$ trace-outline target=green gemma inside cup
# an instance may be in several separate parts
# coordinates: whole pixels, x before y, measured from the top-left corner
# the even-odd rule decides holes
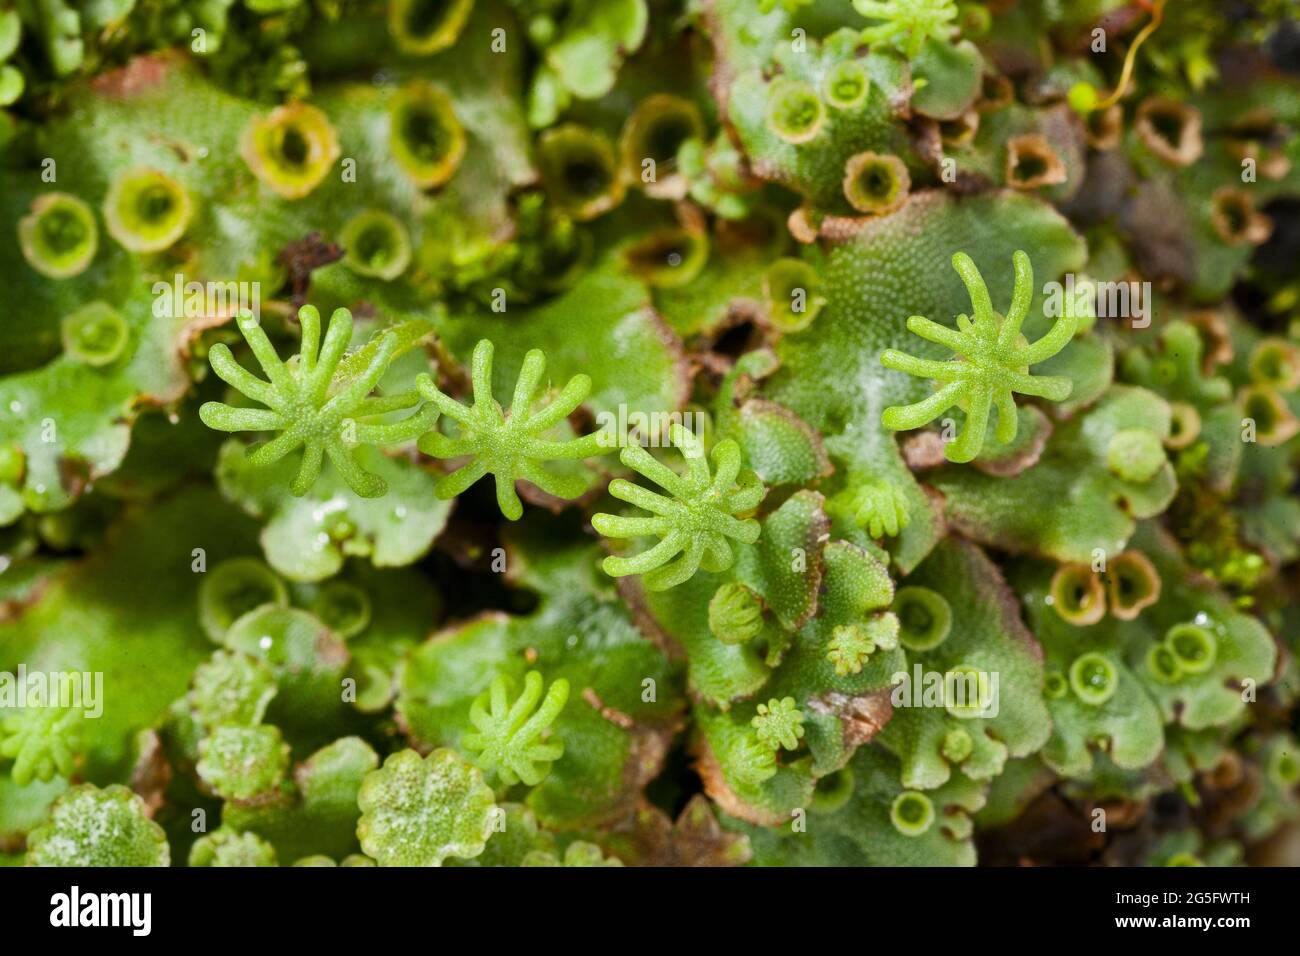
[[[1217,641],[1208,629],[1195,623],[1183,623],[1170,628],[1165,637],[1165,644],[1177,660],[1181,670],[1188,674],[1198,674],[1206,672],[1213,666],[1217,653]]]
[[[107,365],[122,357],[126,350],[130,337],[130,330],[125,320],[116,310],[104,302],[96,301],[86,305],[64,318],[61,323],[61,336],[65,353],[85,364],[97,367]]]
[[[388,5],[389,30],[398,47],[404,52],[419,55],[430,55],[451,46],[459,36],[472,9],[474,0],[392,0]]]
[[[818,779],[814,790],[810,809],[816,813],[833,813],[845,805],[852,796],[855,786],[855,778],[852,770],[847,766],[830,773]]]
[[[1179,661],[1167,644],[1161,643],[1151,646],[1146,655],[1146,668],[1153,679],[1162,684],[1174,684],[1184,675]]]
[[[25,470],[25,456],[21,447],[15,443],[0,444],[0,483],[12,487],[18,487],[22,481]]]
[[[1069,692],[1069,682],[1062,672],[1055,670],[1050,670],[1045,673],[1043,683],[1043,694],[1048,699],[1061,699]]]
[[[424,82],[416,82],[395,93],[389,109],[390,129],[390,147],[395,161],[419,187],[429,189],[445,184],[461,165],[466,149],[465,131],[455,113],[450,97],[439,88]]]
[[[772,323],[780,332],[789,333],[801,331],[806,328],[814,321],[826,300],[820,293],[821,281],[815,269],[804,261],[792,258],[781,258],[772,263],[764,277],[764,289],[769,309],[769,316]]]
[[[1094,652],[1088,652],[1077,658],[1069,668],[1069,683],[1076,696],[1083,702],[1094,706],[1098,706],[1108,701],[1116,692],[1118,684],[1118,672],[1113,662],[1102,654]]]
[[[1290,391],[1300,386],[1300,347],[1284,339],[1272,338],[1260,341],[1252,351],[1249,360],[1249,375],[1255,383],[1279,389],[1283,391]]]
[[[59,279],[72,277],[83,272],[94,258],[98,245],[98,229],[92,208],[84,201],[68,193],[49,193],[39,197],[33,202],[30,213],[20,220],[18,229],[20,244],[24,257],[33,268],[47,277]]]
[[[1108,595],[1111,613],[1121,620],[1134,620],[1143,609],[1153,604],[1158,600],[1161,590],[1161,579],[1153,564],[1140,552],[1128,551],[1111,560],[1107,576]]]
[[[899,640],[908,649],[921,651],[935,648],[947,638],[952,626],[952,610],[947,600],[940,594],[930,589],[918,586],[899,588],[892,607],[900,623]]]
[[[194,209],[188,191],[172,177],[154,169],[133,169],[119,175],[113,180],[103,204],[104,218],[110,235],[127,249],[137,252],[156,252],[167,248],[176,242],[186,230]]]
[[[1270,780],[1279,786],[1289,789],[1300,783],[1300,758],[1294,745],[1294,741],[1280,740],[1274,744],[1266,759],[1266,772]]]
[[[332,580],[321,585],[310,600],[309,609],[338,636],[346,639],[360,634],[371,623],[372,603],[368,593],[357,585],[342,580]]]
[[[708,260],[709,246],[707,234],[678,227],[672,227],[655,232],[629,247],[625,256],[629,269],[654,288],[675,288],[687,284],[699,274]]]
[[[1105,615],[1106,603],[1104,587],[1098,575],[1088,565],[1080,563],[1063,564],[1055,573],[1051,581],[1049,592],[1052,607],[1062,619],[1077,626],[1084,626],[1096,623]]]
[[[605,134],[574,124],[566,124],[547,131],[541,136],[538,146],[538,158],[543,182],[549,197],[557,206],[578,220],[590,220],[616,206],[624,199],[625,183],[617,168],[613,146]]]
[[[910,837],[917,837],[928,831],[935,819],[934,805],[928,796],[918,791],[905,791],[895,798],[890,809],[890,819],[897,832]]]
[[[1166,446],[1175,450],[1184,448],[1192,444],[1199,435],[1202,425],[1200,414],[1194,406],[1185,402],[1170,402],[1171,419],[1169,435],[1164,441]]]
[[[643,100],[624,124],[619,143],[620,157],[624,172],[630,181],[641,184],[648,193],[655,195],[675,170],[678,151],[687,140],[704,138],[707,130],[698,108],[688,100],[669,94],[654,94]],[[648,160],[653,163],[653,178],[647,178]]]
[[[337,135],[327,116],[319,109],[304,103],[291,103],[272,110],[267,116],[254,118],[241,137],[240,152],[248,166],[261,182],[282,198],[299,199],[312,192],[324,179],[341,153]]]
[[[406,228],[395,216],[380,210],[368,210],[358,215],[345,225],[340,235],[340,241],[345,251],[345,263],[357,274],[388,280],[395,279],[405,271],[411,259],[411,245]]]
[[[1271,447],[1284,443],[1297,432],[1297,417],[1291,412],[1282,396],[1273,388],[1261,385],[1252,385],[1239,390],[1239,401],[1244,417],[1254,422],[1257,442],[1266,447]]]
[[[837,64],[828,71],[822,83],[822,93],[827,103],[835,109],[850,109],[863,103],[866,99],[870,84],[869,77],[863,64],[856,60],[847,60]]]
[[[806,143],[815,138],[822,126],[825,114],[825,108],[815,88],[806,82],[783,78],[773,82],[769,90],[767,125],[776,136],[785,142],[796,145]]]
[[[283,607],[288,605],[288,590],[282,579],[263,562],[254,558],[237,558],[223,562],[205,573],[199,587],[198,603],[200,623],[210,638],[219,642],[233,623],[248,612],[267,604]]]
[[[882,214],[896,209],[904,202],[910,190],[910,177],[905,165],[896,155],[863,152],[851,157],[846,163],[843,189],[845,197],[853,208],[861,213]]]

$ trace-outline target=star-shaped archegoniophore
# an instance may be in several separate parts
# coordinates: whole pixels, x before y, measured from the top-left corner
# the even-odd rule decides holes
[[[837,676],[844,677],[850,674],[858,674],[877,650],[892,650],[898,646],[899,620],[894,614],[886,612],[876,615],[864,622],[841,625],[834,627],[826,658],[834,666]]]
[[[469,717],[476,730],[466,734],[462,742],[465,749],[476,754],[475,762],[486,774],[494,771],[505,785],[521,782],[534,787],[546,776],[552,763],[564,754],[563,742],[557,739],[546,741],[544,736],[567,702],[569,691],[568,680],[555,680],[542,700],[543,679],[537,671],[531,671],[525,676],[524,689],[513,705],[509,703],[510,683],[505,675],[496,675],[487,691],[478,697],[471,706]]]
[[[200,417],[207,426],[220,431],[280,431],[278,436],[248,453],[248,461],[256,467],[270,465],[301,446],[304,450],[301,466],[290,487],[294,495],[303,496],[316,481],[326,455],[351,489],[364,498],[380,497],[387,491],[384,480],[364,470],[354,459],[351,444],[393,444],[411,440],[432,428],[439,412],[431,405],[396,423],[369,423],[363,420],[421,404],[419,394],[413,391],[387,396],[370,396],[395,354],[399,342],[393,334],[381,333],[364,368],[356,377],[336,385],[335,376],[352,336],[352,314],[346,309],[335,309],[322,344],[319,311],[310,305],[300,309],[301,350],[295,361],[282,362],[259,322],[247,309],[240,313],[237,324],[269,380],[261,381],[236,362],[228,346],[217,343],[209,353],[215,374],[242,394],[268,407],[262,409],[237,407],[209,401],[200,408]]]
[[[759,740],[774,751],[783,747],[792,751],[798,748],[800,738],[804,737],[803,716],[793,697],[788,696],[780,699],[772,698],[765,704],[760,703],[757,707],[757,713],[751,722],[756,731]]]
[[[956,5],[952,0],[853,0],[854,8],[865,17],[882,22],[864,29],[861,34],[862,42],[869,44],[885,43],[891,45],[911,58],[918,56],[927,39],[949,40],[959,31],[953,22],[959,14]]]
[[[967,416],[961,435],[946,445],[945,456],[952,462],[969,462],[982,449],[991,409],[997,409],[996,439],[1006,444],[1014,439],[1017,431],[1015,392],[1061,402],[1073,389],[1070,379],[1059,376],[1032,376],[1028,368],[1057,354],[1071,341],[1077,320],[1068,308],[1045,335],[1030,345],[1019,332],[1033,296],[1033,270],[1027,253],[1018,250],[1014,255],[1015,283],[1010,308],[1005,319],[993,311],[987,287],[970,257],[959,251],[951,260],[970,294],[975,316],[959,315],[955,330],[920,316],[909,317],[906,327],[918,336],[951,349],[957,355],[949,361],[926,360],[889,348],[882,353],[881,361],[886,367],[920,377],[935,379],[946,384],[925,400],[909,405],[888,407],[881,416],[884,426],[895,431],[922,427],[955,405],[963,407]]]
[[[689,466],[686,476],[679,475],[636,444],[624,448],[620,456],[623,464],[660,485],[672,496],[668,497],[618,478],[609,485],[609,494],[652,513],[650,517],[625,517],[599,513],[592,518],[592,526],[605,537],[626,538],[655,535],[662,539],[657,545],[633,557],[610,556],[604,559],[603,569],[613,577],[642,573],[645,586],[651,590],[666,590],[691,578],[699,568],[715,572],[727,570],[735,561],[729,538],[751,545],[761,534],[758,521],[735,516],[756,509],[766,490],[752,472],[740,477],[741,451],[734,439],[720,441],[712,453],[715,470],[712,476],[699,439],[680,424],[671,425],[670,442],[681,451]]]
[[[33,780],[50,781],[55,775],[71,777],[75,767],[76,751],[80,744],[79,725],[83,713],[75,709],[36,705],[6,716],[0,710],[0,759],[8,758],[14,761],[11,773],[17,786],[25,786]]]
[[[443,460],[471,455],[474,459],[440,480],[434,493],[443,500],[454,498],[490,472],[495,480],[497,502],[503,515],[512,521],[521,518],[523,508],[515,488],[516,480],[525,480],[559,499],[575,499],[585,492],[589,483],[579,474],[558,474],[541,468],[541,462],[582,459],[606,453],[614,446],[603,431],[568,440],[548,440],[541,437],[569,416],[589,394],[592,380],[584,374],[574,375],[548,406],[532,413],[531,407],[546,368],[543,351],[532,349],[525,355],[508,415],[492,395],[493,344],[485,338],[477,344],[472,359],[473,406],[468,408],[441,392],[430,376],[424,375],[416,383],[422,395],[459,426],[459,434],[454,439],[433,430],[420,441],[420,451]]]
[[[878,480],[865,480],[855,488],[847,489],[841,500],[833,502],[833,508],[843,508],[857,525],[865,529],[872,538],[877,539],[887,536],[895,537],[910,524],[910,512],[905,493],[897,484]]]

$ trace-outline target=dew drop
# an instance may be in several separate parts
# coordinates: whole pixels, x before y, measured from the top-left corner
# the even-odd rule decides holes
[[[259,647],[263,650],[268,650],[272,647],[273,641],[270,636],[264,635],[259,640]]]

